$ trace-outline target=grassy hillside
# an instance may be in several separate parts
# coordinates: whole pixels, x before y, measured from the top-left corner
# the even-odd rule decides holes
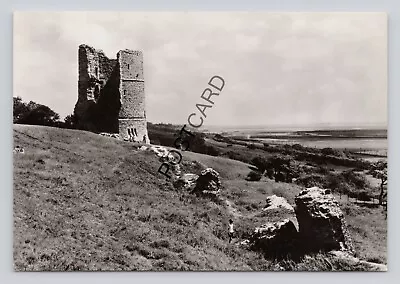
[[[301,188],[292,184],[278,183],[264,179],[258,182],[248,182],[244,179],[250,170],[247,164],[238,161],[188,152],[184,153],[183,168],[189,168],[195,161],[205,167],[212,167],[220,172],[223,186],[222,195],[227,202],[218,204],[176,190],[168,179],[157,172],[160,163],[154,154],[137,150],[137,145],[83,131],[34,126],[14,125],[14,146],[19,145],[25,149],[25,154],[14,154],[14,265],[16,270],[216,270],[274,270],[287,269],[300,270],[363,269],[334,261],[324,261],[328,256],[319,255],[307,258],[298,263],[288,262],[279,265],[273,261],[265,260],[262,255],[227,242],[226,226],[228,218],[235,218],[239,236],[246,236],[255,226],[276,218],[291,217],[287,212],[272,212],[268,215],[259,214],[267,196],[273,194],[286,197],[291,204]],[[349,204],[343,204],[353,234],[357,242],[359,256],[386,263],[386,223],[374,209],[366,209],[359,216]],[[376,223],[376,227],[369,227],[372,221]]]

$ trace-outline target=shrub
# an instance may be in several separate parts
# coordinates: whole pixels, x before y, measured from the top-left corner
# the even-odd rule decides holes
[[[321,153],[324,155],[331,155],[336,156],[338,153],[338,151],[333,149],[334,148],[332,148],[328,147],[330,148],[325,148],[321,149]]]
[[[251,164],[257,167],[258,168],[260,172],[264,172],[268,167],[269,169],[270,164],[265,158],[258,156],[251,160]]]
[[[326,167],[320,166],[319,166],[317,170],[317,173],[322,174],[324,175],[329,173],[329,171]]]
[[[308,175],[297,179],[296,183],[300,185],[302,185],[308,188],[309,187],[317,186],[321,188],[325,188],[327,183],[325,177],[319,175],[315,175],[311,174],[313,175]]]
[[[364,190],[362,192],[361,190],[358,194],[358,199],[362,201],[370,201],[371,199],[371,198],[368,192]]]
[[[368,182],[365,177],[366,176],[361,175],[350,170],[351,171],[346,171],[341,173],[342,176],[346,182],[354,187],[354,188],[359,189],[364,189],[369,186]]]
[[[291,146],[293,147],[292,148],[299,151],[305,150],[305,146],[304,148],[301,144],[295,144]]]
[[[255,144],[251,143],[247,145],[247,148],[252,150],[256,149],[256,148]]]
[[[208,155],[215,156],[219,156],[220,153],[216,147],[212,146],[207,146],[206,150],[206,154]]]
[[[71,115],[67,115],[64,120],[63,127],[66,128],[71,129],[75,129],[77,126],[77,119],[75,115],[73,114],[69,114]]]
[[[267,151],[271,149],[271,146],[269,144],[265,143],[263,144],[263,148],[266,152]]]
[[[38,104],[32,101],[28,103],[24,103],[20,97],[13,97],[13,123],[20,124],[36,125],[53,126],[63,126],[63,122],[59,121],[60,116],[50,108],[46,105]]]
[[[339,189],[345,182],[343,176],[332,173],[330,173],[327,177],[327,184],[330,189],[332,189],[332,191],[336,191],[336,189]]]
[[[215,134],[213,138],[216,141],[228,143],[232,143],[232,139],[229,138],[221,135],[219,134]]]
[[[272,168],[268,168],[265,173],[265,174],[268,178],[273,179],[274,177],[274,170]]]
[[[256,171],[251,171],[246,178],[246,180],[251,181],[259,181],[261,179],[262,175],[260,172]]]
[[[282,172],[278,172],[275,176],[275,181],[278,182],[284,182],[286,181],[286,177],[285,176]]]

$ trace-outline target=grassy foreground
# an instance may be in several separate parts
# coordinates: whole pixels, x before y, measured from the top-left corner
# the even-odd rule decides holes
[[[224,158],[184,152],[183,169],[194,169],[196,164],[213,168],[221,174],[223,187],[222,195],[230,204],[217,204],[174,189],[169,180],[157,172],[160,163],[154,154],[137,150],[133,144],[83,131],[36,126],[14,125],[14,146],[19,145],[25,149],[25,154],[14,154],[14,266],[17,271],[61,270],[284,270],[364,270],[343,261],[338,261],[322,254],[306,257],[298,263],[289,260],[278,263],[266,259],[260,254],[227,242],[227,219],[232,218],[236,219],[238,237],[245,237],[255,226],[274,219],[293,216],[284,212],[272,212],[268,215],[259,214],[267,196],[274,194],[287,198],[290,203],[294,204],[294,196],[301,190],[298,186],[266,180],[250,182],[244,180],[250,170],[247,164]],[[362,208],[343,200],[343,208],[360,257],[386,264],[386,222],[380,209]]]

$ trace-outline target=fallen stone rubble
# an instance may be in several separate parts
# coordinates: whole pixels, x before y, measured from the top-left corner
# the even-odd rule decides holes
[[[348,231],[343,212],[341,210],[338,203],[329,190],[321,189],[317,187],[313,187],[304,190],[297,195],[295,199],[296,206],[295,209],[296,218],[299,226],[299,231],[292,221],[288,219],[273,223],[267,222],[261,226],[256,228],[247,241],[241,242],[251,249],[261,251],[267,256],[275,258],[284,257],[288,255],[299,255],[311,252],[319,252],[340,251],[350,256],[354,257],[354,247]],[[286,200],[275,196],[270,196],[267,200],[267,206],[262,210],[270,210],[267,208],[284,208],[289,209],[286,204]]]
[[[295,199],[296,207],[296,215],[299,225],[299,236],[308,249],[312,251],[318,251],[322,250],[326,251],[333,250],[346,250],[350,253],[354,254],[354,249],[343,213],[339,206],[339,204],[329,190],[321,189],[317,187],[313,187],[302,191]]]
[[[192,193],[213,198],[218,198],[220,193],[221,185],[220,177],[218,172],[211,168],[207,168],[201,172],[198,178],[197,178],[195,187],[192,191]]]
[[[286,209],[289,211],[294,212],[294,210],[293,206],[290,205],[284,197],[279,197],[275,195],[274,195],[267,197],[266,202],[267,203],[265,207],[262,209],[263,211],[267,210],[280,209]]]
[[[14,147],[13,152],[13,153],[24,154],[25,152],[24,148],[18,145]]]
[[[270,222],[266,223],[261,226],[256,228],[253,233],[248,240],[250,248],[254,250],[258,250],[263,252],[266,256],[274,258],[280,258],[292,253],[296,249],[298,232],[293,222],[288,219],[283,219],[285,220],[272,223]]]
[[[99,135],[112,138],[116,138],[116,139],[120,140],[120,135],[117,133],[106,133],[102,132],[104,133],[99,133]]]

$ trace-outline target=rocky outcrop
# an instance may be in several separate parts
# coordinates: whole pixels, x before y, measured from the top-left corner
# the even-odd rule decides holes
[[[196,180],[197,180],[199,176],[195,174],[187,173],[188,174],[184,174],[175,181],[174,182],[174,187],[178,189],[191,190],[193,190],[196,185]]]
[[[99,135],[107,137],[114,138],[120,140],[120,138],[119,134],[115,133],[107,133],[101,132],[103,133],[99,133]]]
[[[326,252],[322,258],[327,262],[332,270],[343,267],[350,267],[358,271],[387,271],[387,265],[361,260],[354,256],[354,248],[348,231],[343,212],[341,210],[338,203],[329,190],[321,189],[317,187],[312,187],[302,191],[296,196],[295,201],[296,205],[295,209],[299,230],[297,230],[296,225],[290,219],[286,219],[276,222],[269,222],[255,229],[248,239],[241,241],[237,245],[244,248],[263,252],[266,257],[279,260],[289,258],[293,260],[299,260],[303,261],[308,258],[314,259],[309,253],[316,252]],[[267,205],[263,210],[283,208],[286,210],[286,206],[281,206],[284,200],[276,196],[270,196],[267,200]],[[283,267],[277,270],[286,270]]]
[[[294,253],[297,249],[297,239],[298,233],[296,228],[293,222],[288,219],[285,219],[282,221],[271,223],[267,223],[255,229],[254,233],[250,236],[249,241],[249,247],[254,250],[262,251],[267,257],[277,258],[281,258]]]
[[[350,253],[354,253],[354,249],[347,228],[343,213],[340,208],[338,203],[329,190],[321,189],[317,187],[314,187],[303,190],[295,199],[296,206],[295,211],[299,227],[299,237],[303,245],[310,251],[316,251],[345,250]]]
[[[217,197],[220,191],[221,184],[220,177],[218,172],[211,168],[206,168],[208,169],[203,170],[196,181],[196,185],[192,192],[199,195],[203,195],[213,197]]]
[[[156,145],[152,145],[146,146],[144,145],[139,148],[139,149],[145,151],[150,151],[154,153],[159,157],[162,162],[164,162],[168,161],[168,156],[169,150],[165,147]]]
[[[277,195],[271,195],[273,196],[268,196],[266,200],[266,206],[262,209],[263,211],[267,210],[280,209],[285,209],[291,212],[294,212],[294,208],[289,204],[285,198],[276,196]]]
[[[293,221],[286,219],[276,222],[269,222],[256,229],[249,239],[249,247],[254,250],[263,251],[267,257],[280,258],[288,255],[295,256],[300,256],[309,252],[330,251],[341,251],[349,255],[355,254],[351,239],[349,235],[343,213],[340,208],[338,203],[329,190],[321,189],[317,187],[302,190],[295,199],[296,206],[295,213],[299,229],[298,231]],[[294,210],[284,198],[273,195],[267,198],[267,205],[262,211],[274,209]]]

